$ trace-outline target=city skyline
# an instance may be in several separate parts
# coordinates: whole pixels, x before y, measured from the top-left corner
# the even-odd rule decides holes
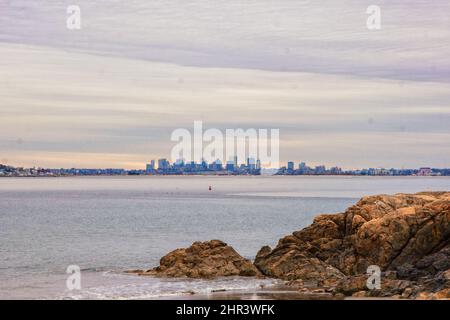
[[[182,158],[172,161],[167,157],[162,157],[148,158],[147,160],[132,167],[109,166],[105,164],[98,166],[71,166],[66,164],[64,165],[51,167],[42,165],[36,165],[28,166],[22,163],[14,163],[2,161],[0,159],[0,165],[21,168],[49,168],[53,169],[62,168],[87,169],[85,168],[96,169],[113,169],[136,170],[143,170],[152,163],[154,168],[158,168],[159,161],[165,161],[171,165],[182,163],[185,164],[191,163],[200,164],[205,161],[208,164],[217,163],[226,167],[227,164],[232,163],[235,165],[248,165],[249,161],[255,164],[260,161],[260,159],[248,157],[242,160],[235,156],[226,161],[218,159],[207,162],[204,158],[200,161],[186,161]],[[323,161],[315,162],[304,160],[292,160],[280,161],[279,166],[275,167],[266,167],[261,163],[258,164],[261,169],[280,169],[284,167],[289,168],[291,163],[296,167],[305,164],[313,168],[320,167],[332,168],[336,167],[340,169],[349,171],[354,170],[371,169],[389,169],[393,168],[398,169],[430,168],[441,169],[445,169],[450,168],[450,164],[447,166],[434,166],[430,165],[406,166],[398,167],[391,165],[360,166],[352,167],[347,166],[340,163],[333,163],[329,161]]]
[[[172,162],[168,161],[166,158],[154,159],[147,163],[144,169],[104,168],[52,168],[34,167],[30,168],[9,166],[0,163],[0,177],[23,176],[56,176],[89,175],[97,176],[102,175],[345,175],[368,176],[450,176],[450,168],[435,168],[431,167],[409,168],[381,168],[383,167],[372,168],[343,169],[336,165],[329,167],[324,165],[312,166],[303,161],[298,162],[290,161],[284,166],[278,168],[266,169],[262,167],[260,159],[249,158],[243,163],[239,163],[236,156],[231,160],[223,163],[218,159],[214,161],[210,162],[203,160],[199,162],[193,161],[186,162],[182,159]]]

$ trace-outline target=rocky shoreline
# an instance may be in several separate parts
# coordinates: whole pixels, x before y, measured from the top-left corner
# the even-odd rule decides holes
[[[140,270],[128,271],[141,275],[169,277],[211,278],[229,276],[269,277],[285,280],[287,285],[301,292],[314,294],[321,293],[329,294],[330,298],[359,297],[378,297],[413,299],[450,299],[450,192],[423,192],[414,194],[379,195],[364,197],[342,213],[318,215],[310,226],[282,238],[274,249],[267,246],[262,247],[257,254],[253,263],[239,255],[233,248],[219,240],[196,242],[188,248],[174,250],[162,258],[159,266],[146,271]]]

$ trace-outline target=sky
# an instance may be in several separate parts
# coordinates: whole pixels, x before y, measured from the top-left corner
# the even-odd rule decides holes
[[[450,4],[449,0],[421,1],[330,0],[312,1],[286,0],[109,0],[42,0],[28,1],[0,0],[0,163],[22,166],[61,167],[109,167],[142,168],[152,159],[169,157],[174,142],[170,141],[171,132],[179,127],[192,130],[194,121],[202,120],[205,128],[268,128],[280,129],[280,161],[305,161],[312,165],[338,165],[344,168],[379,167],[450,167]],[[66,26],[68,5],[78,5],[81,10],[81,30],[68,30]],[[374,4],[381,8],[381,30],[368,30],[366,8]]]

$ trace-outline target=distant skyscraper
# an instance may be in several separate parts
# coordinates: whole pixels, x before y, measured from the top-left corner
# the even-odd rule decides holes
[[[174,164],[176,166],[184,166],[185,162],[184,164],[184,159],[180,159],[182,158],[179,159],[178,158]]]
[[[226,170],[232,172],[235,170],[234,162],[232,161],[228,161],[226,165]]]
[[[254,158],[247,158],[247,165],[248,169],[253,170],[255,170],[256,166],[256,163]]]
[[[221,160],[219,159],[216,160],[216,161],[212,163],[212,166],[214,170],[219,170],[219,171],[223,169]]]
[[[204,160],[206,159],[202,159],[201,164],[201,166],[205,171],[208,167],[208,165],[206,161]]]
[[[288,168],[287,166],[288,170],[294,170],[294,162],[290,162],[292,161],[288,162]]]
[[[169,168],[169,161],[168,163],[167,159],[159,159],[158,162],[158,169],[164,170]]]
[[[151,162],[150,163],[146,165],[146,174],[151,174],[155,169],[155,160],[151,160]]]
[[[323,165],[319,165],[321,166],[316,166],[315,169],[315,174],[325,174],[326,172],[326,167]]]

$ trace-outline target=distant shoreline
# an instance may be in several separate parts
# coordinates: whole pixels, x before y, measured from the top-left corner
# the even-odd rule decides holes
[[[19,178],[23,179],[30,178],[28,179],[37,178],[46,178],[50,179],[59,178],[76,178],[103,177],[108,178],[112,177],[133,178],[158,178],[162,177],[167,178],[177,178],[184,177],[182,178],[203,177],[219,177],[223,178],[238,177],[246,178],[265,177],[288,177],[292,178],[311,177],[318,177],[316,178],[325,177],[338,177],[347,178],[351,177],[360,178],[425,178],[450,178],[450,176],[443,175],[439,176],[435,176],[431,175],[430,176],[408,175],[398,175],[394,176],[388,175],[225,175],[219,174],[203,175],[197,174],[199,175],[67,175],[53,176],[49,175],[35,176],[6,176],[0,175],[0,179],[5,178]]]

